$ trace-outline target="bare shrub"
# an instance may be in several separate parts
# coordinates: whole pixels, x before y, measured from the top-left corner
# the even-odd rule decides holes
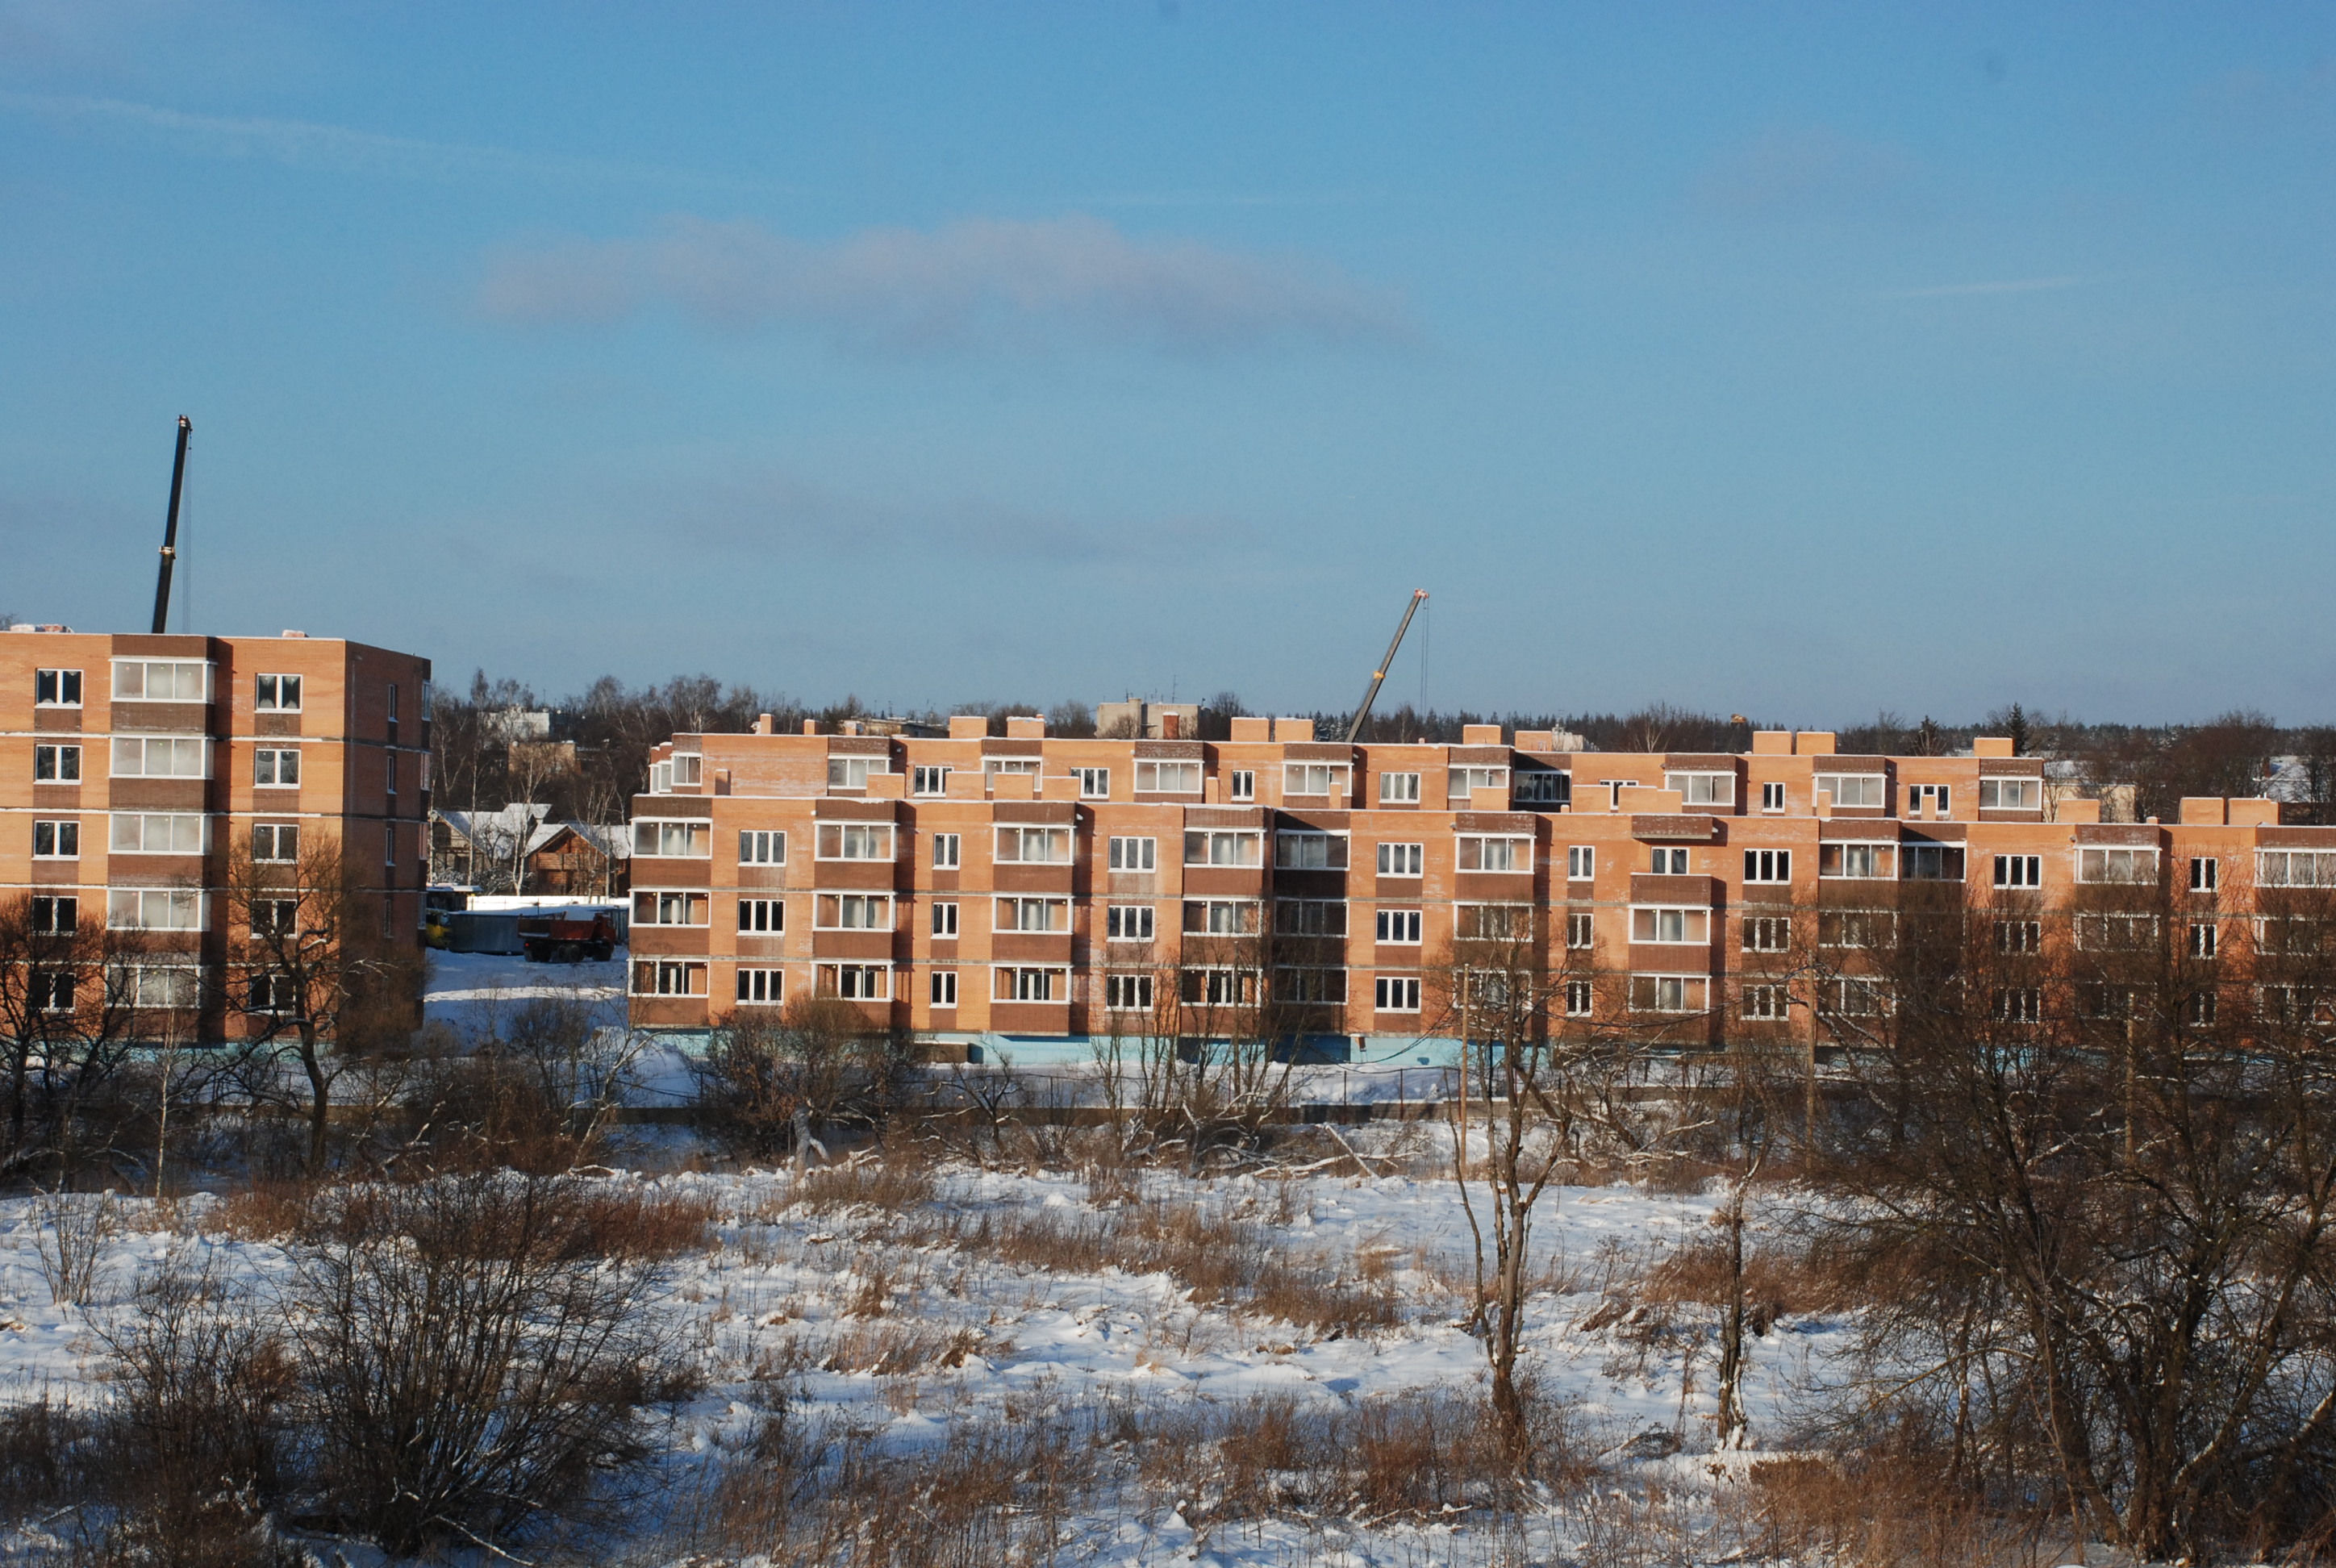
[[[80,1194],[59,1190],[43,1193],[34,1205],[36,1264],[56,1305],[88,1304],[97,1300],[103,1275],[102,1262],[110,1242],[122,1228],[119,1208],[111,1193]]]
[[[319,1184],[315,1179],[297,1177],[254,1180],[248,1186],[229,1194],[203,1213],[200,1223],[202,1230],[247,1241],[274,1241],[294,1233],[306,1226]]]
[[[97,1483],[92,1450],[97,1425],[90,1415],[63,1399],[53,1399],[45,1390],[34,1399],[0,1410],[0,1524],[19,1524],[55,1511],[74,1511],[88,1507]]]
[[[805,1171],[788,1196],[792,1203],[813,1209],[870,1210],[897,1214],[930,1204],[938,1194],[938,1182],[926,1152],[904,1139],[889,1138],[879,1159],[859,1159]]]
[[[663,1280],[659,1263],[638,1255],[604,1256],[596,1245],[598,1213],[586,1183],[571,1179],[468,1173],[414,1184],[334,1194],[311,1238],[298,1245],[288,1301],[307,1414],[316,1435],[317,1486],[329,1510],[400,1555],[447,1541],[508,1542],[551,1518],[574,1516],[601,1484],[645,1457],[644,1406],[667,1392],[674,1368],[649,1303]]]
[[[717,1033],[705,1056],[693,1064],[703,1123],[713,1135],[739,1154],[760,1156],[793,1152],[800,1158],[807,1147],[837,1128],[860,1134],[883,1127],[904,1097],[914,1062],[913,1044],[903,1035],[873,1029],[850,1003],[798,993],[774,1018],[740,1013]]]
[[[1838,1456],[1808,1456],[1763,1462],[1751,1466],[1743,1507],[1746,1554],[1763,1558],[1853,1562],[1878,1568],[1952,1568],[2011,1561],[2029,1543],[2037,1519],[2023,1521],[1986,1505],[1986,1499],[1936,1456],[1922,1456],[1887,1443],[1876,1449]]]

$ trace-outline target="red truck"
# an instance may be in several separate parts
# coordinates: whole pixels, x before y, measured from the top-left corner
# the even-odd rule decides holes
[[[521,919],[518,927],[525,958],[530,961],[551,963],[572,963],[589,959],[601,962],[612,957],[618,940],[614,925],[606,912],[596,913],[588,919],[563,912]]]

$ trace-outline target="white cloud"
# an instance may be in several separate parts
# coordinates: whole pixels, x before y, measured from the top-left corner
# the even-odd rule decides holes
[[[662,301],[710,330],[735,335],[774,325],[812,328],[845,346],[894,353],[934,352],[979,346],[1040,347],[1072,342],[1124,343],[1198,355],[1285,343],[1336,344],[1402,341],[1413,334],[1400,300],[1318,263],[1242,254],[1185,239],[1140,240],[1092,216],[1042,220],[969,219],[931,231],[874,228],[827,242],[802,240],[752,222],[675,219],[655,238],[561,241],[531,248],[507,248],[492,256],[479,301],[491,317],[530,325],[611,321]]]

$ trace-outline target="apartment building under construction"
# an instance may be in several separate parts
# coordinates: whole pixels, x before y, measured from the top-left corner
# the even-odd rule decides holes
[[[1014,719],[995,737],[978,717],[955,721],[947,738],[817,733],[678,735],[655,754],[650,794],[635,801],[632,1012],[641,1026],[696,1030],[808,991],[852,1002],[874,1023],[1025,1052],[1168,1028],[1205,1037],[1225,1009],[1290,1005],[1329,1051],[1448,1033],[1453,955],[1525,940],[1553,976],[1552,1014],[1648,1024],[1683,1044],[1722,1044],[1746,1028],[1812,1036],[1823,1014],[1885,1006],[1846,954],[1874,943],[1881,910],[1911,891],[2039,911],[2084,904],[2090,888],[2157,893],[2212,921],[2244,914],[2256,883],[2336,883],[2336,828],[2284,826],[2272,800],[2187,800],[2177,823],[2104,823],[2098,801],[2048,799],[2043,764],[1990,738],[1961,756],[1844,755],[1826,733],[1759,733],[1747,755],[1560,752],[1555,735],[1471,726],[1460,745],[1320,742],[1307,721],[1236,718],[1227,741],[1182,739],[1173,716],[1161,739],[1051,738],[1038,718]]]
[[[282,867],[284,876],[328,844],[369,928],[377,909],[381,937],[418,955],[429,791],[430,662],[408,654],[291,631],[277,637],[79,634],[64,628],[15,626],[0,638],[0,902],[23,899],[34,936],[98,929],[137,933],[137,953],[103,979],[107,995],[170,1030],[209,1040],[248,1033],[254,1016],[290,1003],[230,972],[235,939],[226,891],[236,857]],[[96,976],[40,975],[32,1005],[64,1012],[89,1008]]]

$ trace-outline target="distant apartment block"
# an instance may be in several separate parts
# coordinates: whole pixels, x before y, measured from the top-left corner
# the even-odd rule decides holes
[[[2253,885],[2336,884],[2336,829],[2282,826],[2276,801],[2186,801],[2179,823],[2104,823],[2098,801],[2051,798],[2043,763],[1990,738],[1961,757],[1841,755],[1828,733],[1760,733],[1747,755],[1560,751],[1557,735],[1472,726],[1460,745],[1322,743],[1304,721],[1238,718],[1222,743],[1183,738],[1173,712],[1160,738],[1066,739],[1023,717],[992,738],[978,717],[956,721],[947,739],[842,733],[678,735],[653,755],[651,793],[634,801],[632,1011],[640,1025],[694,1030],[805,992],[849,1000],[874,1023],[957,1037],[1040,1042],[1146,1034],[1172,998],[1200,1015],[1217,1004],[1300,1003],[1319,1034],[1388,1043],[1452,1027],[1436,1017],[1436,969],[1475,942],[1527,939],[1563,977],[1563,1014],[1656,1025],[1681,1045],[1724,1043],[1747,1029],[1809,1037],[1821,1010],[1855,1010],[1874,998],[1847,977],[1908,892],[1999,905],[2025,940],[2025,915],[2145,886],[2208,924],[2247,916]]]
[[[320,844],[340,845],[345,874],[367,912],[377,907],[383,935],[419,947],[420,896],[426,876],[431,706],[429,660],[353,642],[289,632],[278,637],[77,634],[65,628],[17,626],[0,637],[0,901],[30,895],[36,922],[50,930],[102,925],[142,933],[135,972],[107,977],[138,1005],[210,1039],[243,1034],[253,1003],[229,972],[226,886],[232,855],[291,864]]]

